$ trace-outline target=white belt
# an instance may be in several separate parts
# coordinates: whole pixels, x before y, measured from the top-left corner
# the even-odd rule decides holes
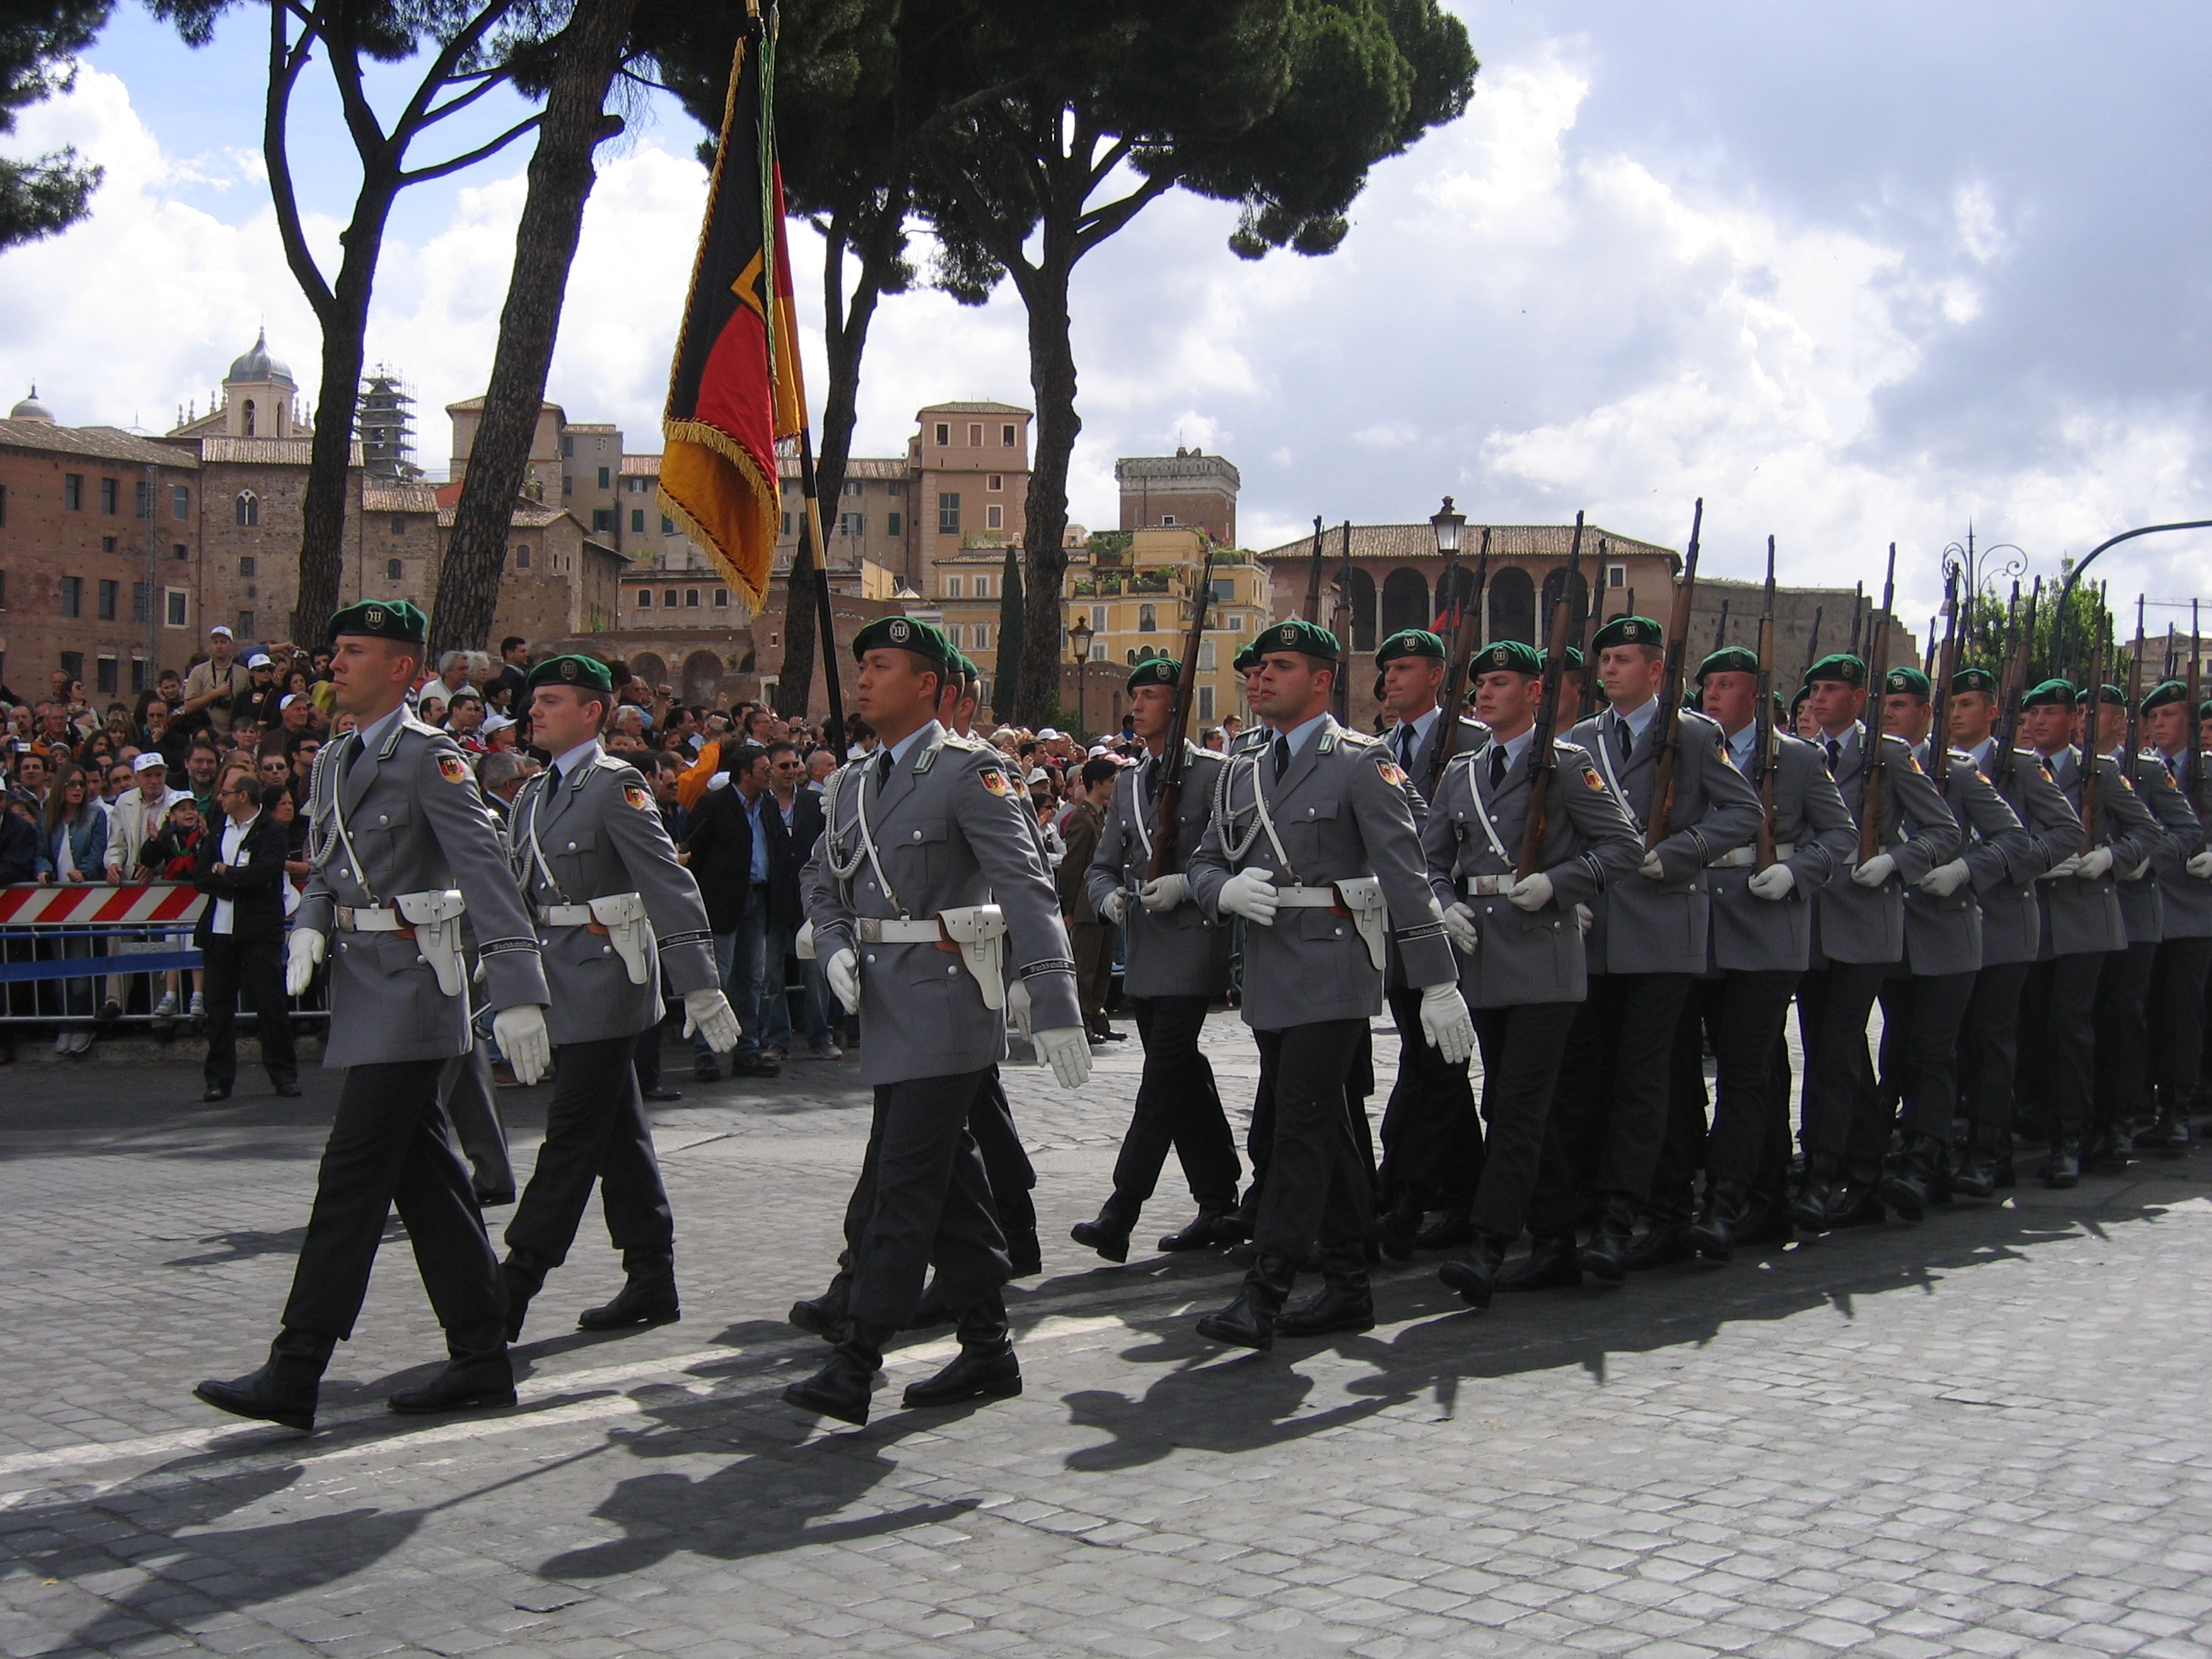
[[[865,944],[935,943],[945,939],[945,936],[939,921],[934,918],[911,919],[885,919],[863,917],[854,919],[857,940]]]
[[[1315,887],[1291,885],[1277,889],[1277,905],[1281,908],[1335,908],[1340,907],[1340,901],[1334,887]]]
[[[1516,884],[1519,878],[1509,873],[1459,878],[1459,887],[1467,896],[1502,895],[1507,893]]]
[[[1756,844],[1735,848],[1709,861],[1707,867],[1716,869],[1735,868],[1753,866],[1757,862],[1758,852]],[[1794,854],[1796,844],[1778,842],[1774,845],[1773,852],[1776,860],[1784,860]]]
[[[335,908],[334,917],[336,929],[345,932],[410,932],[411,927],[395,909],[380,907],[356,907],[339,906]]]
[[[591,925],[596,920],[589,904],[559,904],[538,906],[538,915],[542,924],[550,927],[577,927]]]

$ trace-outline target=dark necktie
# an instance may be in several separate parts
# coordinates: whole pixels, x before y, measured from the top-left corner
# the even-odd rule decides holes
[[[556,794],[560,787],[562,775],[560,767],[556,763],[549,768],[547,775],[548,780],[544,793],[548,798]]]
[[[1278,735],[1273,746],[1273,777],[1279,781],[1286,770],[1290,762],[1290,752],[1286,737]]]
[[[357,728],[353,734],[353,744],[348,753],[345,763],[345,774],[349,776],[354,766],[366,751],[367,744],[361,732]]]
[[[1508,768],[1507,752],[1504,744],[1492,744],[1489,771],[1490,789],[1494,792],[1501,787]]]
[[[1621,763],[1626,764],[1632,757],[1634,742],[1634,735],[1632,728],[1623,720],[1616,725]]]
[[[1824,744],[1826,759],[1826,767],[1832,776],[1837,773],[1839,766],[1841,746],[1839,740],[1831,738],[1826,740]]]
[[[1157,804],[1163,787],[1163,767],[1161,760],[1155,757],[1146,762],[1144,780],[1146,799],[1149,804]]]
[[[882,750],[877,767],[879,791],[887,785],[893,769],[893,753],[887,744]]]
[[[1399,744],[1401,767],[1409,772],[1413,769],[1416,746],[1414,740],[1415,728],[1410,722],[1401,726]]]

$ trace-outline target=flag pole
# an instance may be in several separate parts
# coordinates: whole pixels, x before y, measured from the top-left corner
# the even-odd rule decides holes
[[[828,580],[810,421],[799,433],[800,474],[805,531],[812,556],[819,647],[828,705],[826,732],[833,754],[842,765],[847,750],[833,607]]]

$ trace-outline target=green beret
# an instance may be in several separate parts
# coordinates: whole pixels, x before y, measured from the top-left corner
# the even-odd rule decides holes
[[[1801,686],[1794,695],[1789,705],[1789,713],[1792,720],[1809,699],[1811,685],[1808,683]]]
[[[1533,678],[1540,677],[1543,672],[1543,660],[1533,646],[1521,641],[1508,640],[1492,642],[1473,655],[1469,668],[1470,682],[1488,672],[1510,672]]]
[[[1994,696],[1999,690],[1998,680],[1990,671],[1978,667],[1967,667],[1960,670],[1954,675],[1950,688],[1953,693],[1967,692],[1982,692]]]
[[[1583,652],[1577,647],[1571,646],[1565,647],[1564,665],[1565,672],[1580,673],[1585,669],[1586,662]],[[1548,659],[1548,652],[1544,655]]]
[[[1261,660],[1261,654],[1256,643],[1249,642],[1238,650],[1232,660],[1232,666],[1238,673],[1248,673],[1259,667]]]
[[[1694,678],[1701,684],[1709,674],[1719,672],[1741,672],[1756,674],[1760,672],[1759,659],[1755,651],[1742,646],[1726,646],[1711,653],[1698,667]]]
[[[609,694],[614,690],[610,668],[599,659],[580,654],[564,654],[549,658],[534,665],[526,678],[526,692],[533,691],[539,686],[548,684],[565,685]]]
[[[899,648],[925,658],[942,673],[948,673],[957,655],[941,630],[929,623],[902,616],[878,618],[860,629],[854,637],[853,651],[856,660],[862,659],[871,649]]]
[[[1131,671],[1127,680],[1127,689],[1132,691],[1146,685],[1160,685],[1173,688],[1178,684],[1182,664],[1175,659],[1163,656],[1151,659],[1139,664]]]
[[[1929,676],[1919,669],[1900,665],[1890,669],[1885,676],[1883,690],[1885,695],[1908,695],[1926,702],[1932,696],[1932,687]]]
[[[2023,699],[2022,707],[2027,708],[2047,706],[2072,707],[2075,697],[2075,690],[2069,682],[2059,678],[2053,678],[2045,680],[2027,692]]]
[[[1407,629],[1393,635],[1384,641],[1376,653],[1375,661],[1378,669],[1400,658],[1424,657],[1443,661],[1448,657],[1443,642],[1433,631],[1419,629]]]
[[[2179,680],[2167,680],[2160,684],[2146,695],[2142,704],[2142,712],[2146,714],[2169,704],[2186,702],[2187,694],[2185,684]]]
[[[419,646],[427,640],[427,623],[423,612],[410,602],[403,600],[367,600],[338,610],[331,618],[329,632],[332,641],[344,635],[373,636]]]
[[[1832,653],[1814,663],[1806,672],[1803,682],[1808,685],[1823,680],[1842,683],[1852,686],[1864,686],[1867,677],[1867,666],[1861,659],[1850,653]]]
[[[980,671],[973,660],[957,650],[950,652],[948,672],[964,681],[981,678]]]
[[[1333,632],[1298,617],[1272,623],[1258,635],[1254,644],[1257,653],[1296,652],[1334,664],[1340,657],[1340,643]]]
[[[2101,687],[2101,701],[2105,703],[2125,708],[2127,701],[2124,693],[2118,685],[2107,684]],[[2076,706],[2086,708],[2092,700],[2091,694],[2087,687],[2076,696]]]
[[[1650,618],[1638,616],[1622,616],[1613,619],[1599,629],[1590,642],[1592,650],[1596,653],[1615,646],[1638,646],[1663,648],[1665,642],[1664,633],[1659,623]]]

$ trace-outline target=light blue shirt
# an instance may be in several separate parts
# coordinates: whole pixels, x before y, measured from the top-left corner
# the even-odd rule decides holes
[[[1756,720],[1748,723],[1737,732],[1729,736],[1727,739],[1731,758],[1737,769],[1747,776],[1750,775],[1758,728]]]
[[[554,765],[563,781],[572,778],[579,769],[599,758],[600,746],[597,739],[592,738],[562,753],[555,759]]]
[[[769,879],[769,850],[763,822],[763,807],[771,798],[769,792],[764,787],[745,805],[751,832],[750,880],[756,884],[765,884]]]
[[[1632,743],[1639,742],[1656,715],[1659,700],[1653,696],[1636,710],[1625,712],[1617,709],[1613,711],[1617,720],[1627,726],[1631,732]]]
[[[1389,733],[1389,740],[1392,754],[1401,765],[1409,769],[1427,739],[1442,711],[1439,708],[1432,707],[1428,712],[1408,721],[1403,721]],[[1413,735],[1409,746],[1400,735],[1400,732],[1409,727]]]
[[[1326,711],[1322,714],[1316,715],[1286,732],[1279,732],[1279,736],[1287,741],[1290,754],[1293,759],[1300,754],[1328,716]]]
[[[356,735],[363,748],[368,750],[377,749],[410,711],[404,701],[400,705],[366,726],[356,726]]]

